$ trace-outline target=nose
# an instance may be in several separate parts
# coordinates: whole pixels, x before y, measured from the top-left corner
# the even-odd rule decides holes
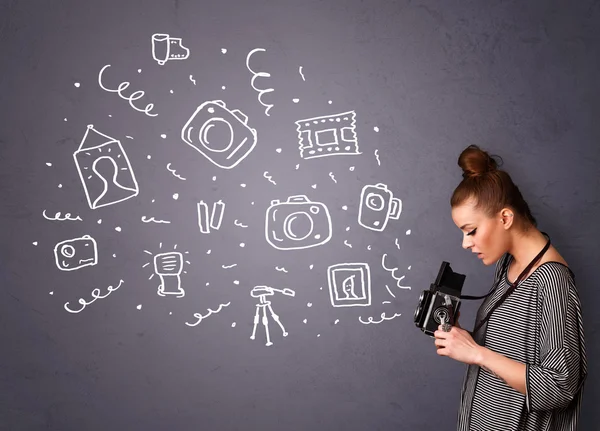
[[[462,246],[464,249],[468,249],[472,247],[472,239],[465,235],[463,238],[462,245]]]

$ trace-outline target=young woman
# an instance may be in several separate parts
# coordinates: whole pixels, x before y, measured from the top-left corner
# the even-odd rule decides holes
[[[438,354],[468,364],[462,390],[457,429],[461,431],[560,430],[576,430],[587,369],[581,307],[573,275],[567,263],[552,244],[547,234],[540,232],[527,204],[507,173],[497,168],[497,162],[478,146],[470,146],[461,153],[458,163],[463,170],[463,179],[451,196],[452,219],[463,233],[462,247],[474,253],[486,265],[496,264],[494,287],[479,308],[473,333],[462,329],[460,325],[440,327],[434,334]]]

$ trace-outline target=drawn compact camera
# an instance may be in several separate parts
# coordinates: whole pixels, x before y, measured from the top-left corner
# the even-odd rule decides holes
[[[182,140],[202,154],[210,161],[220,168],[231,169],[248,156],[255,146],[257,141],[257,131],[247,125],[248,118],[239,110],[229,110],[223,101],[216,100],[206,102],[200,105],[192,115],[182,129],[181,136]]]
[[[399,219],[402,209],[402,202],[400,199],[393,197],[393,193],[389,190],[385,184],[380,183],[375,185],[367,185],[363,187],[360,198],[360,202],[358,218],[358,223],[365,228],[377,231],[381,231],[385,229],[389,219]]]
[[[434,283],[430,285],[430,289],[422,292],[419,298],[419,302],[414,314],[414,324],[426,334],[432,337],[437,328],[443,322],[455,325],[455,317],[459,311],[461,302],[460,299],[462,288],[465,279],[465,275],[453,272],[449,263],[444,261],[441,265],[438,275]]]
[[[63,271],[71,271],[79,269],[86,266],[93,266],[97,264],[98,260],[97,244],[94,238],[88,235],[85,235],[81,237],[63,241],[56,244],[54,248],[55,262],[58,268]]]
[[[274,248],[282,250],[303,249],[324,244],[330,240],[332,232],[330,213],[324,203],[310,201],[305,195],[289,196],[285,203],[278,200],[273,200],[266,213],[265,231],[267,240]]]

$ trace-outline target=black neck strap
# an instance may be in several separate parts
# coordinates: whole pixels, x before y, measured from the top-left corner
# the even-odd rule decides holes
[[[494,304],[492,308],[487,314],[484,319],[482,319],[472,333],[475,334],[489,319],[491,315],[517,287],[518,285],[526,276],[533,267],[542,257],[549,248],[551,244],[549,236],[544,232],[541,233],[548,238],[548,240],[545,246],[520,274],[515,282],[510,286],[499,300]],[[494,285],[489,293],[483,296],[479,297],[461,296],[461,299],[480,299],[488,296],[496,290],[509,264],[509,259],[507,256],[499,276]]]

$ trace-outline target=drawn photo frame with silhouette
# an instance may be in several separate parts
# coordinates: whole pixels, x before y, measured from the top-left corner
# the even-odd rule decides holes
[[[89,125],[78,149],[73,155],[89,206],[93,209],[115,204],[137,196],[139,192],[139,187],[127,155],[120,142],[113,138],[97,131],[93,125]]]

